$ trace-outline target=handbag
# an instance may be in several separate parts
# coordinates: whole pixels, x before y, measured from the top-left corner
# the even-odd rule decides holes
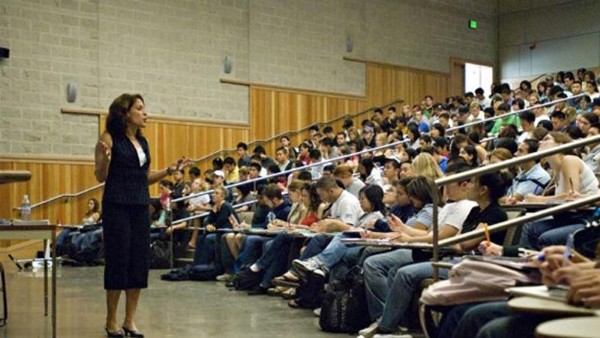
[[[468,303],[507,300],[509,295],[505,290],[510,287],[520,285],[539,284],[540,276],[537,270],[521,271],[489,261],[483,261],[466,258],[451,268],[449,279],[432,284],[428,289],[424,290],[420,300],[424,305],[454,305]]]

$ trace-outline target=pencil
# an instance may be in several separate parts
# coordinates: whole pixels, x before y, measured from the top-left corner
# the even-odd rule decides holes
[[[489,229],[488,230],[488,225],[485,223],[483,223],[483,228],[485,233],[486,241],[487,246],[489,247],[491,243]]]
[[[570,186],[571,194],[574,194],[574,188],[572,179],[571,177],[569,178]]]

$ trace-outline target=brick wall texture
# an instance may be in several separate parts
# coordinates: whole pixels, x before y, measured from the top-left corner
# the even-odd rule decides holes
[[[365,69],[363,64],[343,60],[344,55],[418,68],[449,72],[449,57],[457,57],[492,64],[497,64],[497,10],[495,1],[479,0],[111,0],[1,0],[0,5],[0,46],[10,49],[10,59],[0,59],[0,154],[90,155],[97,136],[98,122],[95,117],[61,114],[60,107],[107,108],[113,98],[123,92],[138,92],[145,96],[150,113],[217,121],[248,122],[248,92],[246,87],[219,83],[221,77],[313,90],[365,95]],[[77,102],[66,103],[66,89],[69,82],[78,84]],[[223,60],[227,55],[233,61],[232,74],[224,74]],[[473,31],[466,27],[469,19],[478,19],[480,29]],[[353,52],[346,52],[346,41],[352,39]]]

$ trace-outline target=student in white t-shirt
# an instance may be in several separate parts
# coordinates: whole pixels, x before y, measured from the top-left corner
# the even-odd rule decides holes
[[[331,217],[319,221],[311,227],[318,232],[336,232],[345,231],[357,226],[359,218],[363,213],[358,200],[356,197],[338,185],[336,180],[332,177],[321,177],[316,184],[317,191],[322,201],[331,203],[330,212]]]

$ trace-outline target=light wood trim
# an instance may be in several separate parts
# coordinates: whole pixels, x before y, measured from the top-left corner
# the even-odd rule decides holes
[[[419,72],[431,74],[436,74],[448,76],[451,74],[447,72],[436,71],[418,68],[395,64],[387,63],[379,61],[360,58],[354,57],[344,56],[343,59],[347,61],[363,63],[396,68]]]
[[[244,80],[236,79],[221,78],[219,82],[228,84],[246,86],[261,89],[290,92],[292,93],[301,94],[316,95],[333,97],[338,98],[364,99],[367,97],[360,95],[348,94],[332,92],[325,91],[311,90],[299,88],[281,86],[263,83]]]
[[[21,163],[31,163],[54,164],[82,164],[87,165],[94,164],[94,156],[73,156],[51,155],[41,155],[19,154],[0,154],[0,162]]]
[[[148,121],[168,122],[175,123],[187,124],[191,123],[199,125],[212,126],[226,126],[243,129],[247,128],[250,124],[240,122],[214,121],[196,118],[181,116],[169,116],[149,113]],[[82,108],[61,108],[61,113],[65,114],[88,115],[94,115],[103,117],[107,116],[108,112],[100,109]]]

